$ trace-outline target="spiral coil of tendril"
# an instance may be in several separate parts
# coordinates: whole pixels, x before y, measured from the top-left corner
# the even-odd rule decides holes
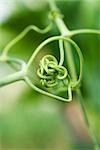
[[[48,55],[44,56],[41,60],[39,65],[39,69],[37,70],[37,74],[40,78],[41,79],[40,81],[43,86],[48,87],[52,87],[56,85],[57,85],[58,81],[60,80],[64,80],[68,75],[67,69],[63,66],[59,65],[56,58],[54,56],[50,55]]]

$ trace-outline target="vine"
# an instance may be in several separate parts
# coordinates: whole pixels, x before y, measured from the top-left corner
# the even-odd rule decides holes
[[[20,65],[20,70],[17,69],[17,72],[14,73],[5,77],[0,78],[0,87],[4,86],[11,83],[22,80],[24,81],[32,88],[36,91],[40,93],[51,97],[62,101],[68,102],[72,101],[73,97],[72,98],[73,89],[78,94],[86,123],[87,126],[89,130],[91,137],[93,141],[95,150],[99,150],[99,146],[91,128],[87,115],[85,108],[85,107],[80,89],[83,71],[83,56],[80,48],[79,47],[71,38],[76,35],[81,34],[95,34],[100,35],[100,31],[95,29],[96,30],[88,29],[79,29],[70,31],[65,24],[63,20],[63,16],[53,1],[48,1],[51,13],[50,12],[49,18],[51,23],[45,28],[41,29],[33,25],[30,25],[23,30],[20,34],[7,44],[5,48],[3,50],[1,55],[0,56],[0,62],[5,62],[11,64],[15,63]],[[23,39],[26,34],[30,31],[32,30],[42,34],[48,33],[53,27],[53,22],[57,27],[60,33],[60,35],[58,36],[50,37],[44,41],[35,49],[28,62],[25,62],[24,60],[16,58],[11,58],[13,57],[8,56],[8,54],[11,48],[12,47],[18,42]],[[33,82],[33,79],[30,79],[28,75],[29,74],[29,70],[32,65],[34,60],[38,54],[42,49],[45,46],[54,41],[58,41],[59,43],[60,60],[58,63],[57,58],[56,58],[52,55],[49,54],[44,56],[40,61],[38,70],[37,71],[37,76],[39,77],[40,81],[39,81],[43,89],[36,86]],[[48,89],[52,88],[57,85],[58,85],[61,81],[65,87],[67,94],[68,92],[68,97],[66,98],[53,94],[45,90],[44,91],[44,87],[47,87]],[[79,70],[80,68],[79,76],[76,71],[75,64],[73,56],[73,52],[71,48],[72,45],[76,51],[80,65]],[[68,67],[67,69],[65,65],[64,67],[64,58],[67,57],[68,62],[67,63]],[[66,54],[66,56],[63,55]]]

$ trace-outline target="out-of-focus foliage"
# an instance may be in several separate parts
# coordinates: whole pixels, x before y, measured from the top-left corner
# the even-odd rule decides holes
[[[77,113],[70,114],[74,112],[72,105],[77,104],[77,110],[79,107],[77,100],[73,100],[72,104],[65,104],[44,96],[39,94],[35,92],[22,82],[20,82],[0,88],[0,150],[16,149],[20,149],[49,150],[73,150],[87,150],[92,149],[90,138],[86,135],[80,134],[77,130],[83,131],[84,126],[81,125],[80,118],[80,114],[75,111]],[[82,90],[90,122],[93,128],[99,143],[100,143],[100,90],[100,36],[94,35],[79,35],[74,37],[74,39],[78,44],[81,48],[84,56],[84,72],[82,86]],[[49,9],[45,1],[37,0],[39,1],[31,0],[0,0],[0,53],[8,42],[21,32],[27,25],[34,24],[42,28],[50,22],[48,18]],[[56,1],[58,6],[61,10],[64,15],[64,20],[69,28],[70,29],[89,28],[100,29],[100,1],[89,0],[71,1]],[[27,61],[31,55],[37,45],[42,41],[48,37],[60,34],[58,33],[55,25],[53,29],[49,34],[41,35],[36,33],[32,31],[28,33],[26,37],[21,41],[11,48],[9,55],[16,57],[22,58]],[[4,68],[0,63],[0,75],[4,73],[10,72],[9,68],[5,64]],[[73,115],[73,119],[77,118],[78,124],[80,123],[80,127],[73,125],[71,121],[72,117]],[[67,109],[71,109],[71,113],[68,113]],[[37,66],[37,62],[33,65]],[[43,50],[47,53],[49,51]],[[5,13],[4,15],[1,13]]]

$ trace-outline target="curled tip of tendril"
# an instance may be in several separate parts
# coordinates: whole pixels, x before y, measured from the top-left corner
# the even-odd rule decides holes
[[[37,74],[40,78],[41,79],[40,81],[43,86],[48,87],[52,87],[56,85],[57,85],[59,80],[64,80],[68,75],[67,69],[63,66],[59,65],[56,58],[54,56],[50,55],[48,55],[44,56],[41,60],[39,65],[39,69],[37,70]]]

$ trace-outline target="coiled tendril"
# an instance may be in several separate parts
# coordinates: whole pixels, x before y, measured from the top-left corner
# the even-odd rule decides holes
[[[63,66],[58,64],[57,60],[54,56],[50,55],[48,55],[44,56],[41,60],[39,65],[39,69],[37,70],[37,74],[41,79],[40,81],[43,86],[48,87],[52,87],[58,84],[59,80],[64,80],[68,75],[67,69]]]

